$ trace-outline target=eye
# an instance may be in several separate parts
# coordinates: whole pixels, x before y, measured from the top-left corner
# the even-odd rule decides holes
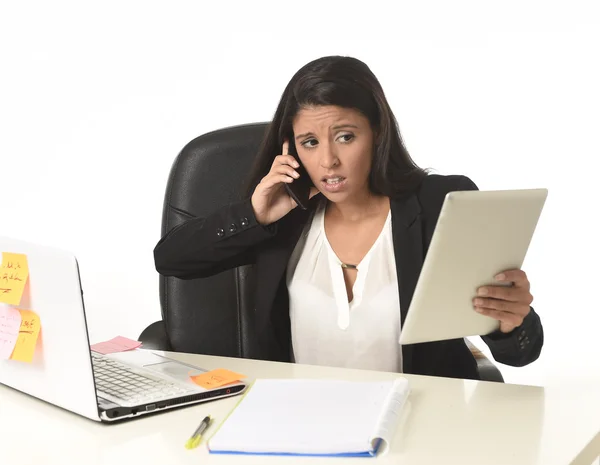
[[[310,149],[315,147],[318,145],[318,141],[315,140],[317,139],[309,139],[305,141],[300,144],[305,148]],[[313,143],[315,144],[312,144]]]
[[[342,134],[336,139],[342,143],[347,143],[351,142],[354,138],[355,137],[354,134],[349,133],[347,134]]]

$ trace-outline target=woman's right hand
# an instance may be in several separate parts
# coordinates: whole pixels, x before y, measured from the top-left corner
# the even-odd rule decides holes
[[[293,156],[288,154],[289,144],[287,140],[283,144],[282,154],[275,157],[269,172],[260,182],[255,189],[251,199],[252,206],[257,220],[261,225],[268,225],[275,222],[284,216],[297,206],[296,202],[287,194],[284,184],[292,182],[300,176],[293,168],[298,168],[299,164]]]

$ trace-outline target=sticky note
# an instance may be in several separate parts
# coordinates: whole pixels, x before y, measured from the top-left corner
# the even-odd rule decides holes
[[[21,317],[21,321],[18,338],[15,345],[14,350],[10,359],[30,363],[33,358],[41,326],[40,320],[37,314],[30,310],[19,310]]]
[[[0,360],[4,360],[9,359],[13,351],[18,338],[21,324],[21,313],[16,309],[8,306],[0,305]]]
[[[29,273],[27,255],[14,253],[2,252],[2,262],[0,265],[0,302],[12,305],[19,305],[21,301],[22,296]]]
[[[121,336],[118,336],[110,340],[94,344],[90,346],[91,350],[104,355],[114,353],[126,351],[134,349],[139,347],[143,344],[141,342],[132,340]]]
[[[242,379],[246,377],[245,375],[237,373],[224,369],[216,369],[201,374],[199,375],[191,376],[191,378],[195,383],[204,388],[209,389],[216,388]]]

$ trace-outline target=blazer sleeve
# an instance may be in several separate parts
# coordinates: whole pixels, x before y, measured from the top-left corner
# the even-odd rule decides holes
[[[499,330],[481,337],[488,346],[495,360],[501,363],[512,366],[524,366],[536,360],[540,355],[543,344],[543,328],[539,316],[531,306],[530,311],[525,318],[522,324],[509,333],[503,333]]]
[[[262,242],[274,236],[277,229],[276,223],[265,227],[256,221],[250,198],[241,202],[226,205],[205,217],[192,218],[168,231],[158,242],[154,250],[155,267],[161,275],[177,277],[183,279],[192,279],[210,276],[235,267],[253,263],[255,255],[255,247]]]
[[[497,362],[512,366],[524,366],[536,360],[540,355],[543,344],[543,328],[539,315],[530,306],[530,312],[525,318],[522,324],[509,333],[504,333],[498,330],[482,337],[483,341],[487,344],[494,358]],[[467,177],[462,177],[461,182],[461,190],[479,190],[474,182]]]

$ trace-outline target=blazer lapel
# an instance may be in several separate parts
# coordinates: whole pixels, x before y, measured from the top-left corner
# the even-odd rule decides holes
[[[286,268],[291,255],[300,237],[306,223],[310,217],[311,213],[315,206],[311,198],[311,204],[308,210],[296,209],[291,212],[278,223],[278,230],[273,242],[261,252],[260,263],[256,263],[261,267],[260,275],[268,277],[259,283],[261,288],[259,294],[257,294],[257,306],[265,309],[271,309],[271,312],[279,310],[272,308],[274,300],[281,282],[285,277]],[[259,319],[262,319],[262,328],[266,328],[271,320],[272,315],[265,313],[261,315],[257,315]]]
[[[403,327],[424,260],[423,253],[422,231],[420,217],[421,209],[415,194],[411,194],[406,198],[391,200],[392,224],[392,231],[400,301],[401,327]],[[403,357],[403,372],[412,373],[412,365],[413,345],[404,345],[402,349]]]
[[[270,249],[269,260],[272,267],[269,273],[273,282],[276,282],[276,287],[282,279],[290,257],[300,237],[310,213],[309,210],[296,209],[289,214],[289,218],[279,224],[276,242],[276,246]]]

